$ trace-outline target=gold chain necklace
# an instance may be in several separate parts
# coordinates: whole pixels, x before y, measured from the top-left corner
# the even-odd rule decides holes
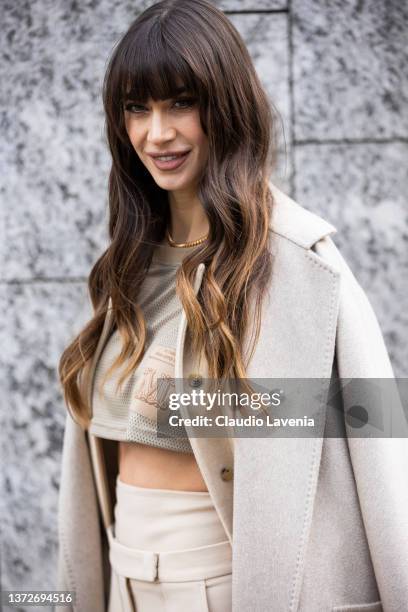
[[[208,233],[204,236],[198,239],[189,242],[181,243],[176,243],[171,237],[167,228],[166,233],[167,239],[171,246],[179,248],[185,248],[195,246],[202,243],[203,242],[207,239],[208,235]]]

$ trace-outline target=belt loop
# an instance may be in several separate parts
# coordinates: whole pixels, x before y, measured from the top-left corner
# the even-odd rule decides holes
[[[159,553],[155,553],[155,572],[154,581],[158,581],[159,577],[159,559],[160,557]]]

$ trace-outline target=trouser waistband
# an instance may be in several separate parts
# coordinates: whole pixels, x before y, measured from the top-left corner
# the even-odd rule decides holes
[[[109,544],[109,558],[112,567],[118,575],[133,579],[148,581],[177,582],[205,579],[232,573],[232,547],[228,540],[214,544],[190,549],[165,552],[151,552],[128,547],[118,542],[114,534],[114,524],[107,528]]]

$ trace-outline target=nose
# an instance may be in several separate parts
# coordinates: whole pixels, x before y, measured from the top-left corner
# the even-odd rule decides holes
[[[175,127],[170,125],[168,116],[166,116],[166,113],[160,110],[154,110],[151,114],[151,118],[150,125],[148,131],[148,141],[156,144],[163,141],[172,140],[176,134]]]

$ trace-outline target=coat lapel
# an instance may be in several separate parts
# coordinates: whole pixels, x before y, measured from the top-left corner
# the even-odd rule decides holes
[[[274,609],[296,610],[299,600],[307,542],[310,529],[321,455],[325,418],[324,401],[320,403],[314,419],[317,424],[315,437],[290,439],[271,436],[267,438],[235,438],[233,453],[229,441],[221,438],[189,437],[196,459],[233,547],[233,612],[245,612],[250,609],[262,612],[270,607],[271,580],[277,580],[273,585]],[[272,186],[275,199],[271,243],[274,259],[271,285],[263,304],[261,333],[247,371],[249,380],[270,379],[310,378],[327,379],[322,385],[326,391],[332,374],[335,347],[336,325],[339,302],[339,274],[335,268],[323,262],[310,248],[320,238],[336,231],[332,225],[301,207]],[[177,391],[183,392],[182,378],[186,379],[186,318],[183,312],[177,343],[175,373]],[[226,483],[220,477],[221,466],[234,464],[234,479]],[[205,266],[197,272],[195,292],[199,289]],[[181,414],[189,416],[182,407]]]
[[[232,546],[233,516],[233,480],[222,480],[221,473],[224,468],[232,469],[234,461],[233,454],[233,449],[230,438],[210,437],[198,437],[194,435],[194,428],[186,428],[194,454],[202,475],[229,540]],[[175,382],[176,392],[181,393],[189,391],[182,382],[187,380],[190,373],[199,373],[204,380],[208,377],[208,369],[206,361],[202,353],[199,359],[194,359],[190,350],[190,343],[187,339],[187,323],[186,316],[183,309],[178,332],[175,363]],[[194,288],[196,296],[201,284],[205,268],[204,264],[199,264],[196,273]],[[185,407],[180,407],[180,414],[186,417],[191,416]]]
[[[316,435],[308,438],[283,438],[271,433],[269,438],[237,438],[235,448],[234,506],[233,607],[234,612],[270,610],[270,596],[273,591],[273,609],[297,611],[322,449],[325,418],[324,402],[320,402],[320,406],[314,416],[318,426]],[[248,379],[331,378],[335,344],[337,314],[339,302],[339,275],[335,269],[325,263],[306,247],[316,239],[316,231],[331,233],[335,228],[317,224],[315,216],[300,208],[289,215],[293,225],[287,227],[285,212],[281,198],[278,202],[277,226],[273,238],[274,265],[272,281],[264,307],[261,334],[248,369]],[[290,231],[293,241],[284,236]]]

